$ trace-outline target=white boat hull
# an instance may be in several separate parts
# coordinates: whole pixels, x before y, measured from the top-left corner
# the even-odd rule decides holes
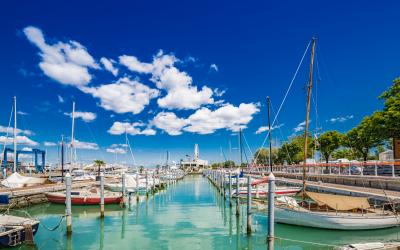
[[[380,229],[394,227],[400,225],[400,219],[394,215],[379,215],[370,214],[362,216],[361,214],[353,215],[350,213],[329,214],[321,212],[310,212],[306,210],[305,211],[301,210],[276,207],[275,210],[275,221],[279,223],[326,229],[347,230],[357,230]]]

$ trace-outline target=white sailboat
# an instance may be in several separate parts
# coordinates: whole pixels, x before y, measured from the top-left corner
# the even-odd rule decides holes
[[[356,230],[379,229],[392,227],[400,225],[400,218],[393,212],[382,209],[377,210],[371,208],[367,197],[356,197],[319,193],[307,192],[306,189],[307,145],[310,107],[310,99],[311,95],[314,57],[316,39],[312,38],[312,46],[310,68],[305,128],[305,136],[303,170],[303,185],[302,200],[299,202],[293,198],[284,196],[277,199],[277,203],[275,209],[275,221],[279,223],[318,228],[344,230]]]

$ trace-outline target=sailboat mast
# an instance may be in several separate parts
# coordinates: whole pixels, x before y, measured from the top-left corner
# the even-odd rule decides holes
[[[64,178],[64,137],[62,134],[61,139],[61,172],[62,176],[61,181],[63,184]]]
[[[75,115],[75,102],[73,102],[72,105],[72,122],[71,135],[70,152],[70,173],[72,170],[72,164],[74,160],[74,133]]]
[[[241,167],[243,162],[242,151],[242,130],[240,127],[239,134],[239,139],[238,137],[239,141],[239,146],[240,162],[240,166],[238,167]]]
[[[306,189],[306,177],[307,159],[308,151],[307,153],[308,145],[308,131],[309,125],[310,105],[311,95],[312,91],[313,81],[313,74],[314,58],[315,52],[316,38],[312,37],[312,42],[311,58],[310,62],[309,81],[307,92],[307,101],[306,118],[305,122],[304,141],[304,148],[303,169],[303,199],[304,197],[304,193]]]
[[[13,156],[14,160],[13,168],[13,172],[16,172],[17,168],[17,107],[16,96],[14,96],[14,121],[13,136],[14,152]]]
[[[269,141],[269,162],[270,170],[271,174],[273,172],[272,161],[272,139],[271,141],[272,134],[270,119],[270,98],[268,95],[267,99],[268,105],[268,125]]]

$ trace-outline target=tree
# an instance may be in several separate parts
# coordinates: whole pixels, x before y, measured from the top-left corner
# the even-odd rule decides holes
[[[292,150],[296,152],[292,158],[293,162],[295,163],[299,163],[303,161],[304,159],[304,139],[305,141],[304,135],[300,135],[293,138],[292,139],[290,145],[291,143],[291,146]],[[308,146],[307,157],[308,158],[312,157],[312,148],[314,145],[312,138],[309,136],[307,141],[308,143],[307,148]]]
[[[318,139],[318,147],[320,151],[326,162],[327,164],[329,161],[329,159],[332,153],[342,145],[343,139],[343,135],[336,131],[329,131],[320,135]]]
[[[269,165],[269,148],[261,148],[257,150],[254,155],[254,159],[256,159],[256,164],[265,165]],[[273,163],[277,163],[278,155],[278,151],[280,151],[276,148],[272,148],[272,161]]]
[[[235,162],[231,160],[228,160],[223,163],[223,167],[226,168],[234,167],[235,166]]]
[[[376,132],[378,132],[382,139],[389,139],[400,138],[400,82],[400,78],[397,78],[393,81],[393,85],[380,96],[379,98],[384,100],[384,106],[383,111],[375,112],[374,119],[376,119],[376,123],[380,124],[381,126],[380,130]]]
[[[345,144],[353,149],[360,154],[361,154],[364,161],[367,161],[370,149],[377,146],[382,144],[382,139],[379,134],[380,126],[381,126],[374,117],[366,116],[358,126],[350,130],[346,135]]]
[[[96,165],[98,168],[98,176],[100,176],[100,173],[101,167],[105,165],[105,162],[102,160],[94,160],[95,167]]]
[[[282,144],[282,146],[278,149],[276,154],[277,154],[275,161],[278,163],[282,164],[285,162],[289,164],[298,163],[304,160],[304,135],[300,135],[295,137],[291,138],[290,142],[286,142]],[[307,157],[311,157],[312,156],[312,152],[311,148],[313,147],[313,142],[311,137],[308,137],[308,147],[309,149],[307,153]]]
[[[331,154],[332,158],[336,160],[339,159],[345,158],[350,160],[354,160],[354,159],[358,158],[355,154],[353,150],[349,148],[341,148],[336,150]]]

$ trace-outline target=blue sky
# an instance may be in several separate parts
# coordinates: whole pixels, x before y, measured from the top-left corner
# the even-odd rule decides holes
[[[110,152],[124,153],[127,149],[118,144],[125,144],[123,132],[127,130],[137,164],[150,165],[164,162],[166,149],[170,151],[172,159],[176,160],[192,154],[194,142],[199,144],[201,157],[213,161],[221,161],[220,147],[231,158],[237,158],[237,128],[243,127],[246,140],[253,151],[263,143],[266,132],[255,134],[259,128],[266,125],[266,97],[270,96],[275,111],[277,110],[303,53],[312,36],[318,36],[314,95],[318,116],[313,105],[311,128],[320,127],[323,131],[333,129],[345,132],[367,115],[383,106],[377,96],[389,86],[392,79],[400,75],[400,63],[398,1],[373,2],[369,1],[258,1],[245,3],[233,1],[102,1],[94,3],[87,1],[70,1],[63,3],[51,1],[19,1],[1,4],[0,26],[2,35],[0,78],[2,88],[0,102],[0,125],[7,128],[13,96],[18,96],[18,126],[21,130],[19,139],[27,144],[19,147],[30,147],[47,148],[51,162],[57,161],[57,146],[50,145],[59,141],[62,134],[69,137],[71,128],[70,114],[73,100],[79,115],[76,126],[76,139],[81,142],[77,153],[79,161],[91,161],[96,158],[131,162],[130,154],[118,154]],[[305,95],[309,58],[308,53],[278,118],[280,128],[273,131],[274,139],[278,144],[294,133],[301,133],[300,123],[304,121]],[[6,140],[3,127],[0,139]]]

